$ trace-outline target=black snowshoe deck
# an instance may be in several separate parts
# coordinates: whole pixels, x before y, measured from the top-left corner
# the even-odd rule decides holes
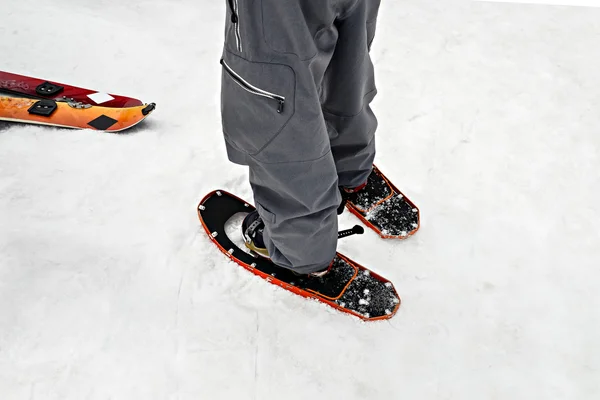
[[[416,233],[420,225],[420,217],[418,208],[391,183],[377,167],[373,165],[373,170],[368,179],[366,187],[348,196],[347,208],[368,226],[375,231],[383,238],[404,239]]]
[[[198,214],[201,222],[207,233],[223,253],[238,264],[271,283],[304,297],[317,299],[341,311],[355,315],[364,320],[376,320],[390,318],[395,314],[400,304],[400,299],[391,282],[338,253],[330,271],[321,278],[298,275],[291,271],[277,266],[267,259],[253,256],[235,245],[226,234],[225,225],[236,213],[248,213],[254,210],[253,206],[225,191],[221,190],[212,192],[205,197],[198,206]]]

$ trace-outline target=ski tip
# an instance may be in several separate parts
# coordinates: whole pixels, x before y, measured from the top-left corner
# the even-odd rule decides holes
[[[154,103],[149,103],[143,110],[142,108],[142,113],[145,117],[146,116],[151,113],[151,112],[155,110],[156,106],[156,104]]]

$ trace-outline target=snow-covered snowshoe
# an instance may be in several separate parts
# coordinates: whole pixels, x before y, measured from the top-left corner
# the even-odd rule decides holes
[[[373,165],[373,169],[365,186],[357,190],[350,192],[342,189],[343,204],[366,225],[375,231],[383,238],[404,239],[416,233],[420,225],[420,216],[418,208],[399,190],[395,187],[377,167]]]
[[[225,232],[225,224],[238,213],[250,213],[256,209],[250,204],[223,190],[210,192],[198,205],[198,216],[208,236],[226,256],[241,266],[271,283],[303,297],[315,299],[339,310],[369,321],[391,318],[399,308],[400,299],[392,283],[338,252],[327,273],[320,277],[305,275],[298,275],[291,271],[273,264],[269,259],[252,255],[236,246]],[[361,232],[361,227],[356,227],[350,230],[340,232],[338,236],[342,237]]]

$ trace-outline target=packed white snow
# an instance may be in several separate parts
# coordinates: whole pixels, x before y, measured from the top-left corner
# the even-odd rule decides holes
[[[0,0],[0,69],[156,102],[157,108],[147,121],[128,133],[112,134],[0,123],[0,396],[1,400],[166,399],[170,400],[419,399],[549,399],[588,400],[600,398],[600,72],[600,9],[435,0],[383,1],[373,52],[379,92],[373,107],[379,119],[377,164],[421,210],[422,230],[405,241],[384,241],[371,232],[341,240],[338,250],[393,282],[403,300],[398,314],[387,322],[367,323],[275,287],[230,262],[208,238],[197,220],[196,205],[207,192],[221,187],[252,201],[245,168],[228,163],[220,131],[219,96],[221,51],[226,2],[210,0],[144,1]],[[350,228],[358,221],[347,212],[340,219],[340,228]]]

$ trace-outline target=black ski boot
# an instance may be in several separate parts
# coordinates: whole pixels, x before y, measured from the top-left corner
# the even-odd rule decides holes
[[[263,240],[264,223],[261,218],[257,210],[254,210],[245,217],[242,223],[242,231],[246,247],[260,256],[266,258],[270,257]]]
[[[242,223],[242,231],[246,247],[259,256],[265,258],[270,258],[268,251],[264,243],[263,236],[264,228],[265,226],[257,210],[254,210],[245,217]],[[326,268],[321,271],[314,272],[307,275],[311,277],[322,277],[326,275],[333,265],[333,260]],[[305,274],[298,274],[294,272],[295,274],[300,276]]]
[[[341,196],[342,199],[340,205],[339,205],[337,210],[337,214],[340,215],[342,214],[346,207],[346,205],[351,196],[364,189],[367,185],[367,183],[365,183],[355,188],[344,188],[340,186],[339,189]]]

